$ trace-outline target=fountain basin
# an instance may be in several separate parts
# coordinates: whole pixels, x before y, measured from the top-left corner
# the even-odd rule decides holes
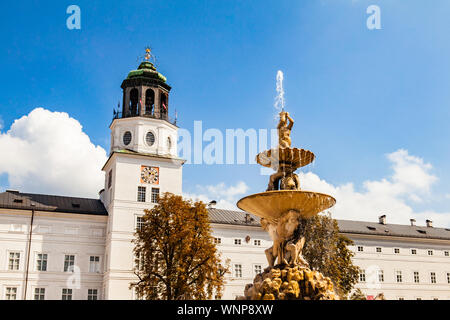
[[[314,153],[308,150],[295,148],[275,148],[263,151],[256,156],[256,162],[261,165],[267,167],[276,169],[279,165],[287,165],[295,169],[305,166],[313,162],[315,158]]]
[[[336,201],[334,198],[328,195],[320,193],[307,191],[287,190],[278,190],[276,191],[268,191],[247,196],[239,200],[237,203],[238,208],[245,211],[267,219],[272,221],[277,220],[286,212],[290,210],[295,210],[299,212],[303,218],[309,218],[335,205]]]

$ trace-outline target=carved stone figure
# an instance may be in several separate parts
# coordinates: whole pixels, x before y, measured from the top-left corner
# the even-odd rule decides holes
[[[299,235],[300,231],[299,228],[300,213],[294,210],[291,210],[286,213],[276,222],[272,222],[262,218],[261,221],[262,228],[268,232],[273,241],[273,246],[265,250],[266,256],[268,261],[269,267],[274,267],[276,260],[280,264],[294,265],[299,264],[306,266],[308,266],[308,264],[301,254],[305,242],[305,238]]]
[[[276,190],[300,190],[300,180],[297,174],[294,173],[295,169],[289,166],[281,166],[278,171],[270,176],[269,182],[268,186],[267,191]]]

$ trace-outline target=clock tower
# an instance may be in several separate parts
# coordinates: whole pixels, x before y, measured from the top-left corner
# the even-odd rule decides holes
[[[109,214],[106,245],[104,287],[105,299],[135,299],[133,291],[129,289],[130,283],[137,280],[133,272],[135,261],[132,242],[136,228],[140,227],[141,219],[145,209],[151,209],[158,201],[159,195],[165,192],[182,194],[182,166],[185,161],[177,157],[177,122],[169,117],[169,93],[171,89],[163,75],[157,71],[154,65],[150,60],[151,56],[150,49],[147,49],[145,59],[136,70],[130,71],[121,86],[123,92],[122,109],[115,112],[110,128],[111,132],[111,145],[109,158],[103,168],[105,175],[105,186],[101,193],[101,199]]]

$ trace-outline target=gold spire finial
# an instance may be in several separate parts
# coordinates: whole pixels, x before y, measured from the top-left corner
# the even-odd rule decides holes
[[[144,59],[148,62],[150,60],[151,56],[151,50],[148,46],[145,51],[146,51],[146,53]]]

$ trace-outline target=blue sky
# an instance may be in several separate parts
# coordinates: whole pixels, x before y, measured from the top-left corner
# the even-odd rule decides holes
[[[80,122],[93,144],[109,149],[109,126],[113,110],[121,96],[120,84],[130,70],[135,69],[146,45],[151,45],[158,59],[158,70],[166,76],[172,88],[170,101],[172,113],[177,108],[180,127],[192,130],[194,120],[203,120],[203,129],[218,128],[224,132],[228,128],[273,128],[276,124],[274,118],[275,77],[278,69],[284,71],[287,108],[296,121],[292,135],[294,145],[314,151],[318,159],[310,170],[335,187],[352,182],[356,190],[363,190],[365,181],[381,181],[392,176],[392,162],[385,156],[401,149],[433,166],[428,173],[437,177],[425,201],[411,204],[415,211],[450,212],[450,149],[448,145],[450,134],[450,47],[449,20],[450,4],[447,0],[423,1],[380,0],[238,1],[147,1],[122,2],[100,1],[20,1],[0,4],[2,15],[0,22],[0,64],[1,68],[0,115],[5,133],[15,120],[40,107],[53,111],[62,111]],[[196,185],[216,185],[221,182],[231,186],[243,180],[248,186],[247,193],[264,191],[267,180],[256,165],[185,165],[183,186],[184,192],[197,193]],[[81,30],[68,30],[66,9],[71,3],[81,7]],[[367,30],[367,6],[377,4],[381,10],[381,30]],[[0,177],[0,186],[8,188],[8,175],[4,172]]]

